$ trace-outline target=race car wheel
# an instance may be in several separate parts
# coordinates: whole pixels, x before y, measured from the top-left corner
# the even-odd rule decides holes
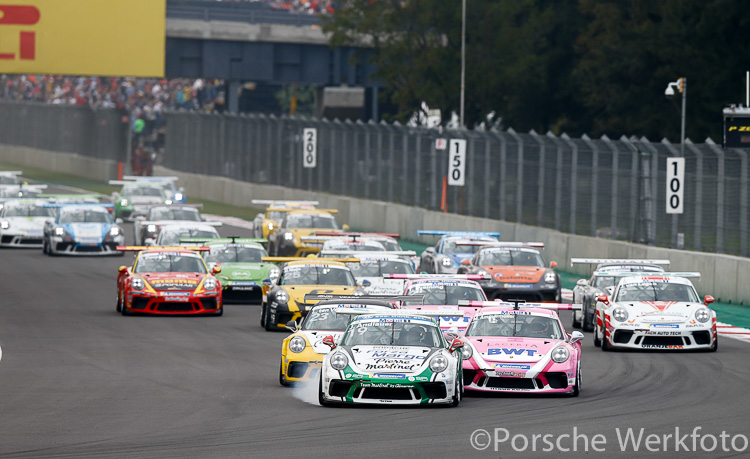
[[[218,317],[223,316],[223,314],[224,310],[222,306],[214,315],[214,316]]]
[[[601,341],[601,350],[607,352],[612,350],[611,345],[605,334],[603,333]],[[605,320],[605,322],[605,331],[607,324]]]
[[[709,348],[709,352],[716,352],[718,349],[718,336],[714,341],[713,345]]]
[[[452,400],[451,407],[455,407],[459,405],[462,397],[463,387],[463,371],[457,372],[454,390],[454,394]]]
[[[286,379],[286,378],[283,372],[283,363],[284,362],[280,361],[279,376],[279,383],[283,386],[289,386],[290,384]]]
[[[270,314],[266,311],[264,318],[264,322],[263,325],[266,331],[273,331],[277,329],[277,327],[273,326],[276,324],[272,324],[270,320]]]
[[[43,240],[43,244],[42,251],[43,249],[43,254],[48,254],[48,247],[46,239]]]
[[[121,306],[121,314],[124,316],[128,316],[132,314],[127,310],[127,309],[124,304],[122,305]]]
[[[119,293],[118,291],[117,300],[116,311],[119,313],[123,312],[122,311],[122,305],[121,298]]]
[[[572,391],[571,394],[572,397],[576,397],[580,394],[582,378],[581,373],[581,366],[580,361],[578,362],[576,373],[576,381]]]
[[[327,407],[332,405],[331,403],[324,399],[323,395],[322,382],[322,371],[321,373],[321,377],[319,380],[318,396],[319,402],[321,406]]]
[[[583,331],[590,332],[594,330],[594,325],[595,319],[590,316],[587,312],[585,306],[581,311],[582,313],[581,324],[581,328]]]
[[[596,347],[600,347],[601,345],[601,340],[599,337],[600,330],[598,324],[595,327],[595,329],[593,335],[594,344]]]
[[[266,303],[262,303],[261,309],[260,326],[263,327],[265,326],[266,306]]]
[[[573,313],[572,326],[574,328],[581,328],[581,322],[576,320],[575,316],[575,312]]]

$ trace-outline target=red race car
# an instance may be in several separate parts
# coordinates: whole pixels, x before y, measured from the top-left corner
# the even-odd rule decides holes
[[[218,267],[209,270],[198,252],[210,250],[206,247],[164,247],[118,246],[116,250],[137,252],[132,267],[122,266],[118,269],[118,287],[117,310],[123,315],[140,314],[187,315],[214,315],[219,316],[223,315],[222,292],[221,284],[214,275],[222,270]]]

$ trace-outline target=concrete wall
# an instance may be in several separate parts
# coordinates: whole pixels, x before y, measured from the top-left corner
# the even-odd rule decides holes
[[[419,229],[470,230],[499,231],[503,240],[538,241],[546,243],[544,254],[548,261],[556,261],[567,271],[588,275],[590,269],[585,265],[570,267],[570,257],[605,258],[670,258],[672,271],[700,271],[703,277],[694,283],[702,295],[710,294],[725,302],[750,304],[750,282],[746,279],[750,269],[750,259],[727,255],[660,248],[585,236],[567,234],[548,229],[495,220],[444,213],[390,203],[352,198],[276,186],[253,184],[225,178],[180,172],[156,166],[155,175],[178,176],[188,196],[211,200],[237,206],[248,206],[253,199],[319,200],[321,207],[339,209],[337,220],[362,230],[397,232],[406,238],[415,239]],[[116,177],[117,165],[111,161],[84,158],[78,155],[48,152],[29,148],[0,145],[0,161],[52,170],[106,181]],[[420,238],[425,243],[434,243],[434,238]]]

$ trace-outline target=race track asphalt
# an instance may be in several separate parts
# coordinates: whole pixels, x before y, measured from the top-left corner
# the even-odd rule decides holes
[[[281,387],[278,383],[280,346],[285,334],[266,332],[259,325],[258,305],[227,305],[223,317],[184,318],[166,317],[124,317],[115,312],[116,269],[133,257],[47,257],[39,250],[1,249],[0,256],[1,301],[0,306],[0,457],[116,457],[120,458],[343,457],[583,457],[748,457],[748,451],[722,451],[720,433],[750,437],[749,344],[723,338],[718,353],[605,353],[593,346],[590,334],[584,339],[583,388],[579,398],[503,396],[466,398],[458,408],[324,408],[316,405],[314,390]],[[719,441],[716,451],[702,452],[700,440],[710,449],[711,438],[698,437],[698,454],[675,452],[674,440],[647,454],[642,442],[637,454],[631,444],[622,453],[617,434],[631,428],[660,436],[691,432],[700,426],[699,435],[713,434]],[[575,441],[579,452],[541,451],[546,445],[539,438],[536,451],[531,451],[532,434],[550,435],[552,439],[576,432],[589,438],[602,434],[601,452],[585,452],[582,437]],[[517,436],[516,449],[523,447],[523,437],[530,441],[525,452],[516,452],[508,440],[481,452],[474,449],[469,438],[476,429],[486,429],[492,435],[497,427]],[[221,234],[250,235],[247,230],[223,226]],[[573,448],[574,441],[561,437],[560,448]],[[126,234],[132,243],[132,225],[125,224]],[[743,447],[743,440],[736,436],[734,445]],[[692,449],[690,437],[685,444]]]

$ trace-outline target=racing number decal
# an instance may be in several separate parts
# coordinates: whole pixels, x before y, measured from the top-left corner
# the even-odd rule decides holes
[[[448,185],[455,186],[464,186],[465,182],[464,171],[465,173],[466,144],[466,140],[462,139],[451,139],[450,141],[449,152]]]
[[[316,128],[305,128],[303,131],[303,168],[316,168],[317,132]]]
[[[683,214],[683,190],[685,163],[685,159],[681,157],[667,158],[667,176],[666,199],[666,214]]]

